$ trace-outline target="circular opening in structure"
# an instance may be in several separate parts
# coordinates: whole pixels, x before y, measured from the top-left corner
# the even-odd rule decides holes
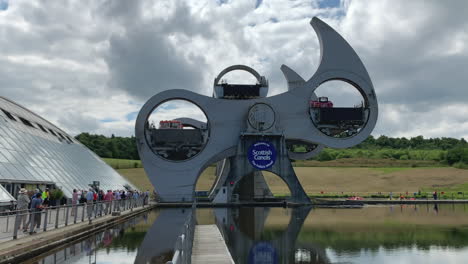
[[[366,124],[369,116],[369,108],[365,99],[356,87],[344,81],[336,80],[332,80],[321,84],[315,91],[316,98],[311,98],[309,102],[309,111],[313,124],[324,134],[331,137],[342,138],[346,138],[351,137],[359,133]]]
[[[318,147],[318,144],[307,143],[302,141],[290,140],[286,140],[286,145],[289,153],[303,154],[312,152],[313,151]]]
[[[249,72],[242,70],[234,70],[229,72],[222,76],[220,83],[238,84],[245,85],[249,85],[258,83],[258,81],[254,75],[253,75]]]
[[[197,105],[186,100],[176,99],[172,99],[158,105],[149,116],[146,125],[145,132],[146,140],[154,153],[164,159],[172,161],[181,161],[189,159],[200,153],[208,141],[209,135],[209,126],[206,115]]]

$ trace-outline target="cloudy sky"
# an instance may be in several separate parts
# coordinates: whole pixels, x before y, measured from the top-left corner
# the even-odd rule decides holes
[[[317,67],[319,56],[319,42],[309,23],[312,16],[317,16],[333,26],[354,48],[365,64],[373,81],[380,105],[380,117],[373,135],[443,137],[468,138],[468,61],[468,1],[364,1],[208,0],[176,1],[172,0],[142,1],[71,0],[65,1],[27,0],[0,0],[0,95],[11,99],[31,109],[74,135],[83,132],[128,136],[133,134],[135,118],[143,103],[153,95],[167,89],[182,88],[211,96],[213,79],[225,67],[235,64],[246,64],[256,69],[270,80],[270,95],[286,91],[286,83],[279,69],[283,63],[294,69],[306,79],[310,78]],[[353,105],[358,101],[352,88],[326,84],[317,90],[318,95],[329,95],[336,103]],[[227,76],[228,81],[249,82],[245,74]]]

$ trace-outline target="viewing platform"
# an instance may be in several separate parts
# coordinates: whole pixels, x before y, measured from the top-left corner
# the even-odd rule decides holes
[[[215,225],[195,225],[195,231],[192,252],[191,260],[193,264],[204,263],[229,264],[233,264],[234,262],[231,255],[221,234],[217,226]]]
[[[106,206],[106,202],[100,202],[91,205],[93,210],[88,211],[87,205],[81,204],[76,207],[75,214],[72,214],[73,205],[53,206],[49,207],[38,214],[41,220],[40,228],[34,228],[35,233],[24,233],[19,230],[15,232],[15,228],[19,223],[19,218],[22,214],[29,218],[31,213],[23,213],[22,211],[4,212],[0,216],[0,264],[7,263],[18,263],[35,257],[45,252],[59,248],[69,243],[97,233],[117,224],[122,223],[138,215],[151,210],[156,206],[154,203],[144,204],[142,199],[116,200],[109,203],[109,211],[105,212]],[[113,213],[118,211],[118,215]]]

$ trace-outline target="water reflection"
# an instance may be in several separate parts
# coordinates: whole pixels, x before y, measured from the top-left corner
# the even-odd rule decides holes
[[[233,208],[215,209],[216,222],[236,263],[255,263],[259,264],[268,263],[330,263],[323,248],[318,246],[313,243],[298,243],[296,242],[304,222],[312,208],[310,207],[300,207],[289,209],[281,209],[289,219],[288,223],[280,229],[271,229],[265,225],[271,209],[264,207],[256,207],[254,208]]]
[[[168,208],[160,211],[159,215],[147,232],[139,248],[135,259],[135,263],[165,263],[171,260],[174,252],[173,251],[177,238],[180,235],[182,227],[190,212],[190,209],[184,209]]]
[[[468,212],[465,205],[429,205],[402,205],[365,207],[361,209],[313,209],[309,207],[287,208],[267,208],[263,207],[235,208],[197,209],[198,224],[216,224],[224,237],[228,248],[236,263],[368,263],[456,263],[464,263],[468,257]],[[174,244],[185,220],[190,212],[190,209],[161,209],[138,217],[84,240],[51,253],[47,256],[27,263],[165,263],[172,258]]]
[[[146,233],[146,229],[158,213],[154,212],[149,214],[145,214],[131,219],[119,225],[115,226],[97,234],[67,246],[66,247],[47,254],[47,256],[40,257],[24,262],[32,264],[80,263],[132,263],[138,248]],[[131,259],[131,262],[122,262],[121,259]]]

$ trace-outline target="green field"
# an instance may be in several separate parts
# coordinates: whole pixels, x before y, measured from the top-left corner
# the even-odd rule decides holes
[[[142,165],[140,160],[136,160],[118,159],[106,158],[102,158],[106,163],[115,169],[119,169],[138,168],[142,168]]]
[[[328,197],[356,195],[369,196],[381,194],[388,195],[391,191],[395,197],[401,194],[406,195],[407,191],[410,196],[414,193],[421,191],[424,195],[428,195],[435,190],[439,192],[445,192],[445,198],[464,198],[468,198],[468,170],[446,167],[377,167],[373,166],[365,167],[352,167],[349,161],[340,163],[348,166],[327,167],[330,163],[324,162],[325,167],[311,166],[297,166],[293,168],[308,195]],[[138,161],[113,160],[105,159],[109,163],[120,173],[140,189],[153,189],[153,188],[143,169],[134,167]],[[267,183],[274,194],[280,196],[289,194],[289,189],[281,179],[272,173],[264,172]],[[215,179],[215,167],[208,167],[202,174],[197,183],[196,190],[209,190]]]

